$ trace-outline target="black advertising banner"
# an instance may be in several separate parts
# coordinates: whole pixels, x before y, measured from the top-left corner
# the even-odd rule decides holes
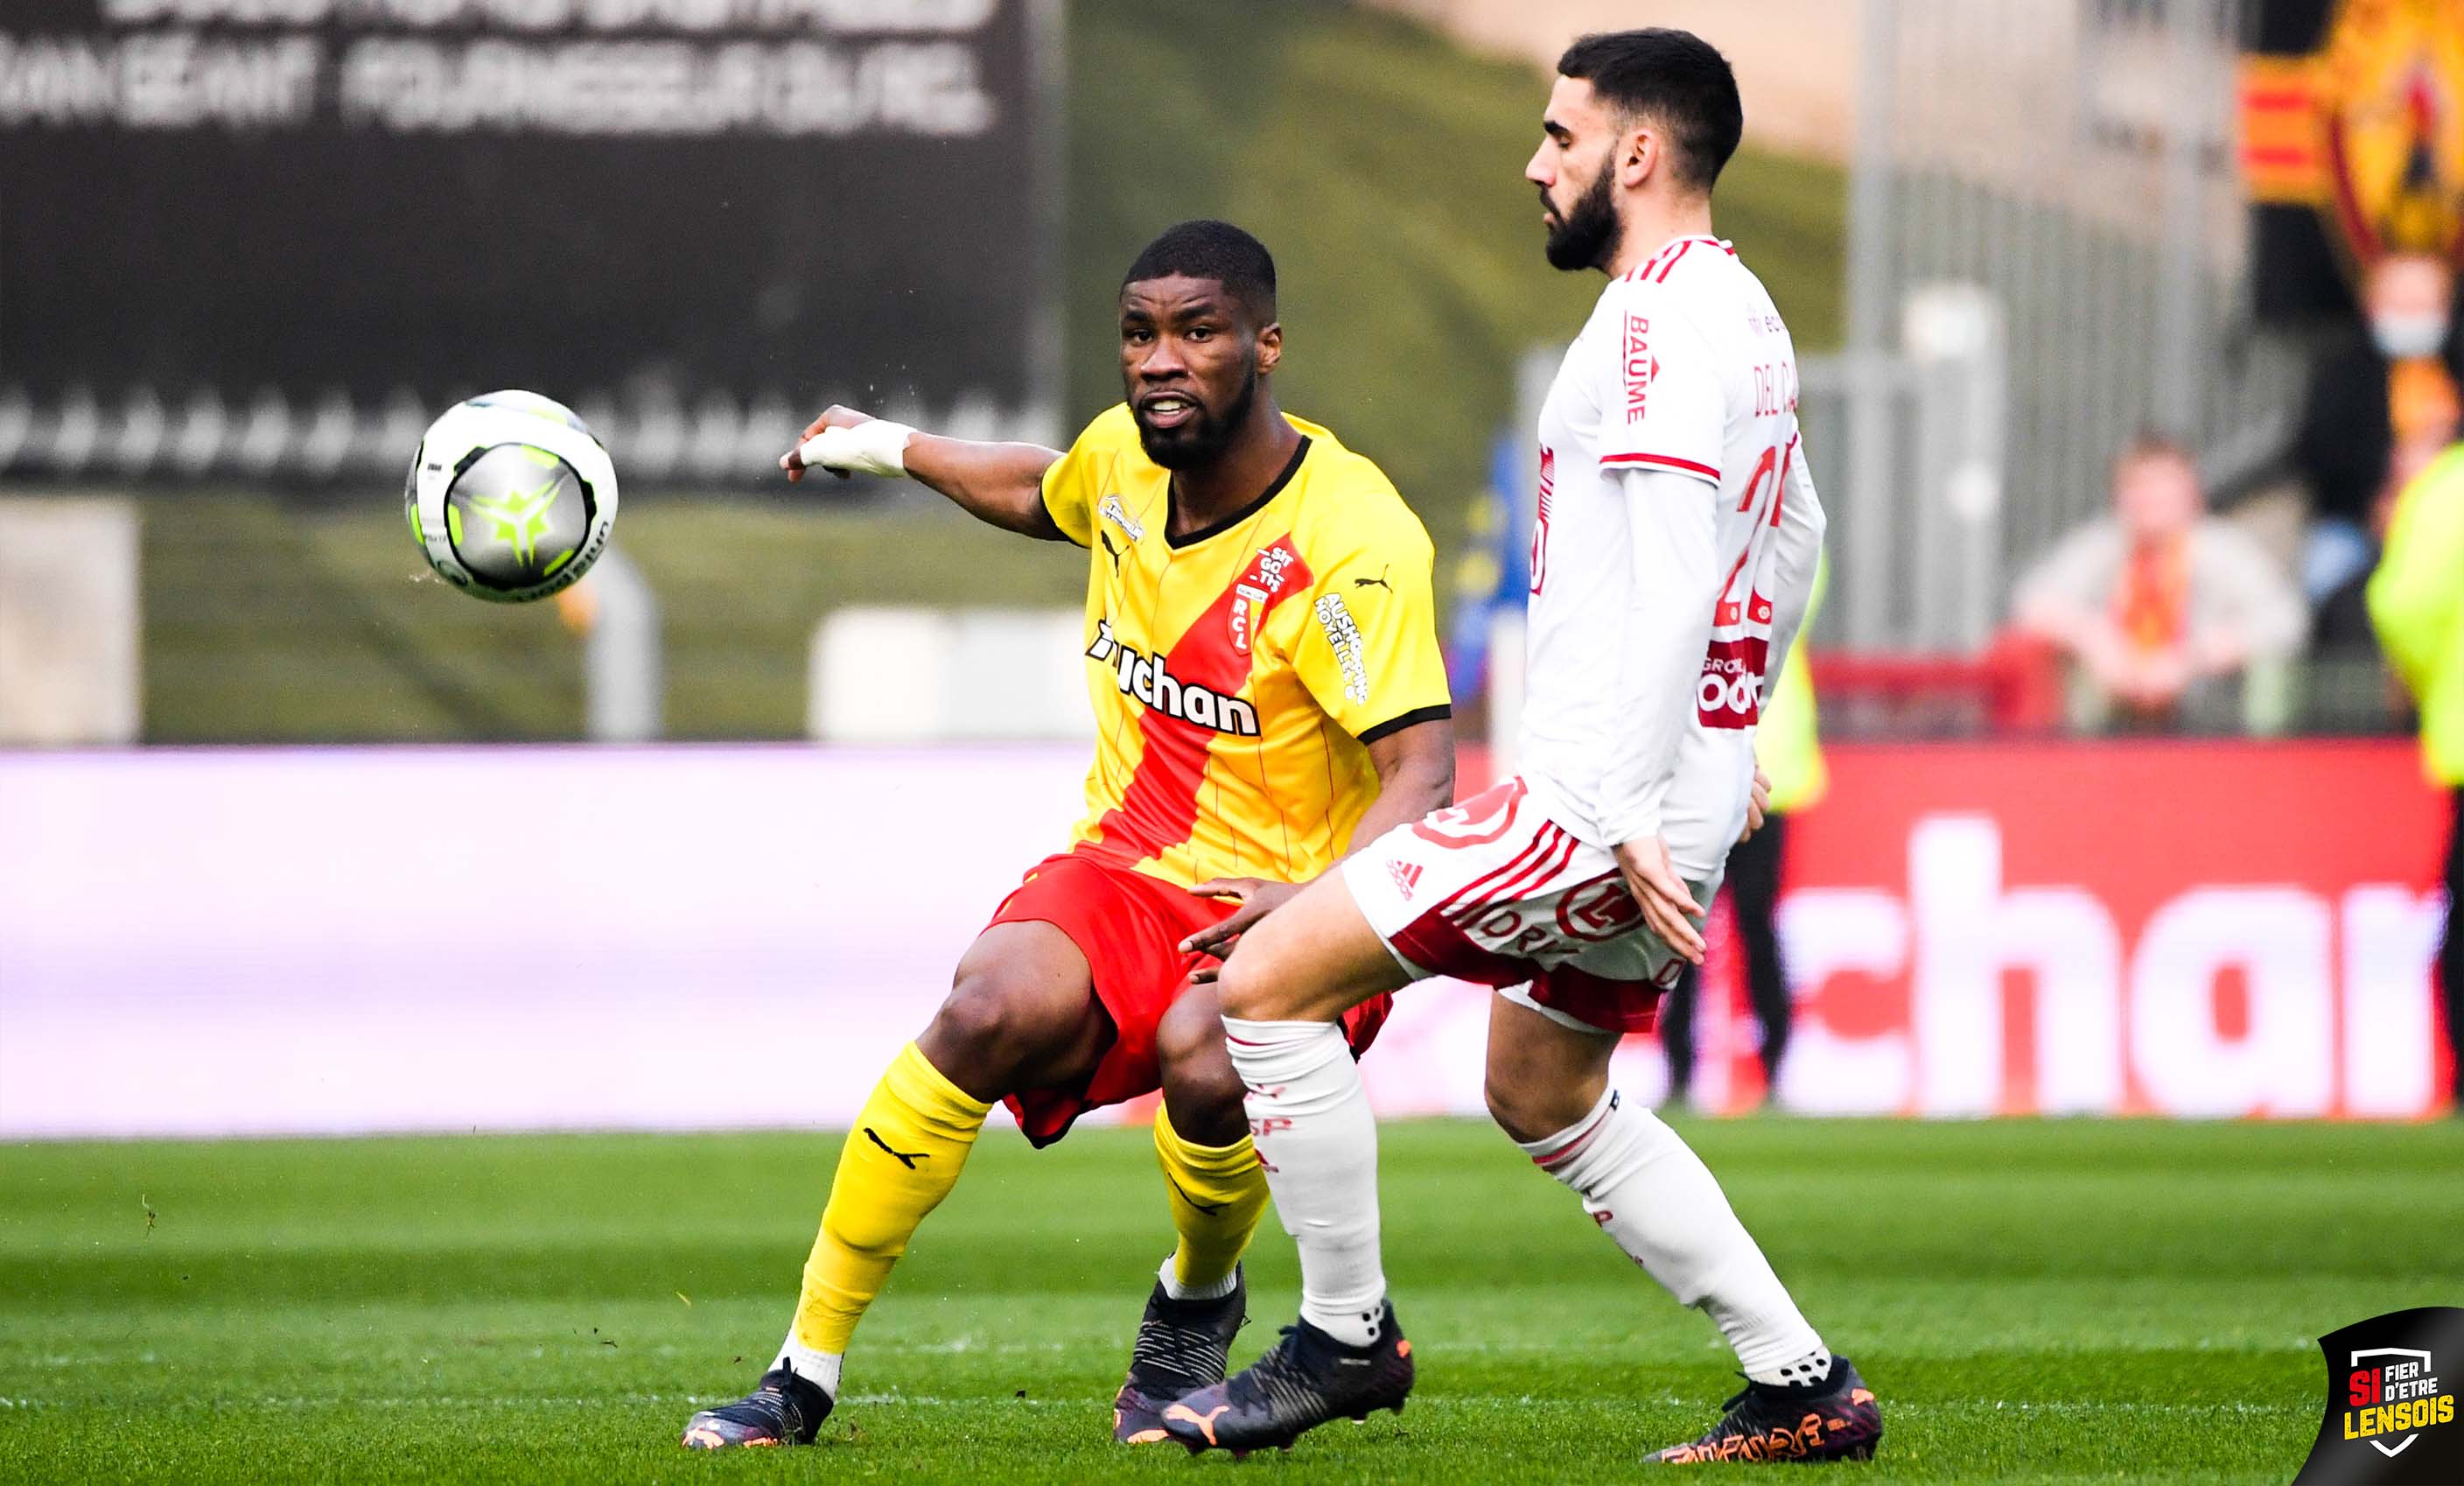
[[[502,386],[541,390],[606,425],[630,477],[709,480],[759,470],[822,401],[836,397],[995,433],[1037,430],[1050,421],[1055,139],[1048,105],[1056,38],[1051,0],[45,0],[0,20],[0,473],[190,477],[237,473],[318,477],[399,467],[424,422],[455,397]]]

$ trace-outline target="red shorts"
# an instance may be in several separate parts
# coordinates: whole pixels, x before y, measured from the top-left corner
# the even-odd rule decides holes
[[[1226,900],[1198,897],[1170,882],[1066,853],[1040,862],[998,908],[989,924],[1040,920],[1059,928],[1083,953],[1090,967],[1093,992],[1113,1026],[1111,1040],[1092,1073],[1077,1085],[1026,1091],[1004,1100],[1032,1143],[1040,1147],[1057,1142],[1087,1110],[1128,1101],[1161,1088],[1155,1038],[1162,1015],[1188,987],[1190,972],[1206,957],[1180,950],[1181,940],[1228,917],[1236,905]],[[1355,1058],[1367,1050],[1391,1009],[1391,997],[1382,995],[1346,1013],[1343,1024]]]

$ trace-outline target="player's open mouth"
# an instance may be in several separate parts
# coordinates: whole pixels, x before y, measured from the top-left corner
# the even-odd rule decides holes
[[[1197,416],[1198,409],[1195,403],[1183,397],[1166,395],[1148,399],[1139,406],[1142,420],[1149,428],[1160,430],[1179,427]]]

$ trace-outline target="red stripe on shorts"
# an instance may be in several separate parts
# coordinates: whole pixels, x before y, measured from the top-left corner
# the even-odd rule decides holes
[[[1496,953],[1475,943],[1458,926],[1432,911],[1405,925],[1391,941],[1393,947],[1410,961],[1433,972],[1496,987],[1520,985],[1532,980],[1540,968],[1533,963]]]
[[[1549,848],[1536,864],[1495,885],[1478,901],[1465,905],[1449,916],[1456,923],[1466,926],[1490,907],[1531,896],[1533,891],[1564,869],[1579,844],[1552,823],[1546,826],[1536,840],[1547,842]]]
[[[1485,906],[1493,899],[1482,894],[1483,889],[1510,874],[1520,875],[1529,860],[1550,843],[1546,832],[1551,828],[1545,824],[1517,854],[1507,862],[1466,884],[1433,906],[1430,912],[1443,914],[1451,912],[1457,904],[1470,899],[1474,909]]]

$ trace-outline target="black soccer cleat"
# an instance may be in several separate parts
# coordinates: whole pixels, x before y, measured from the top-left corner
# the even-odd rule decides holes
[[[696,1412],[690,1418],[681,1442],[685,1448],[710,1450],[737,1447],[772,1447],[811,1444],[835,1405],[832,1397],[817,1384],[799,1375],[783,1364],[764,1374],[757,1390],[736,1403]]]
[[[1162,1428],[1193,1453],[1211,1448],[1228,1450],[1237,1459],[1260,1448],[1289,1448],[1302,1432],[1340,1417],[1362,1421],[1374,1410],[1389,1408],[1399,1414],[1415,1380],[1411,1350],[1389,1303],[1384,1308],[1377,1340],[1365,1347],[1351,1347],[1305,1320],[1283,1329],[1280,1342],[1243,1371],[1171,1404],[1162,1411]]]
[[[1221,1298],[1179,1300],[1170,1297],[1159,1280],[1152,1292],[1135,1341],[1129,1371],[1115,1400],[1113,1438],[1119,1443],[1140,1445],[1167,1442],[1170,1436],[1163,1427],[1161,1411],[1176,1399],[1224,1380],[1231,1342],[1245,1320],[1245,1275],[1236,1268],[1233,1291]]]
[[[1835,1355],[1830,1372],[1820,1383],[1810,1386],[1771,1385],[1752,1382],[1724,1404],[1723,1416],[1707,1433],[1693,1441],[1665,1449],[1646,1457],[1648,1461],[1672,1465],[1732,1461],[1764,1462],[1809,1462],[1870,1459],[1882,1435],[1882,1423],[1876,1398],[1847,1358]]]

